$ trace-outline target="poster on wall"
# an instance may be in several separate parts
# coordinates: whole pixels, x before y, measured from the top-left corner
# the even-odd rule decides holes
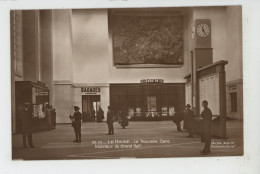
[[[200,102],[201,104],[203,100],[207,100],[208,102],[208,106],[211,110],[213,115],[220,115],[220,106],[219,81],[219,74],[215,74],[210,76],[204,77],[199,79],[199,84],[200,98]],[[200,113],[203,109],[202,106],[200,106]]]

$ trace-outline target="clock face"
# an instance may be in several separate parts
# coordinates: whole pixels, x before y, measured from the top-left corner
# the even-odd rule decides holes
[[[196,31],[198,35],[198,36],[206,38],[204,37],[207,37],[210,33],[210,29],[209,25],[208,25],[204,23],[200,23],[202,24],[198,24],[196,30]]]

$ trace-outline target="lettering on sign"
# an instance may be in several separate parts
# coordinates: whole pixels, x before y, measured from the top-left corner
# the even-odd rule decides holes
[[[100,94],[101,90],[101,88],[99,87],[82,87],[81,89],[82,95],[95,95]]]
[[[145,79],[141,80],[141,83],[164,83],[164,80],[162,79]]]

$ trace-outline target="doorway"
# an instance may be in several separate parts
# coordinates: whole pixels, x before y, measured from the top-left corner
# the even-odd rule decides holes
[[[100,95],[83,95],[82,98],[82,108],[83,120],[88,121],[94,121],[92,122],[96,121],[96,114],[99,108],[100,106],[101,108]]]
[[[157,107],[156,96],[147,96],[147,115],[145,116],[150,116],[154,117],[157,113]]]

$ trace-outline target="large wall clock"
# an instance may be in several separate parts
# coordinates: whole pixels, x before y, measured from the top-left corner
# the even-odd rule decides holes
[[[195,43],[194,48],[211,48],[211,34],[212,36],[211,20],[209,19],[196,19],[195,22]]]
[[[200,38],[201,37],[204,38],[209,36],[210,32],[210,30],[211,30],[209,25],[205,23],[201,23],[199,24],[198,24],[196,28],[196,32]]]

